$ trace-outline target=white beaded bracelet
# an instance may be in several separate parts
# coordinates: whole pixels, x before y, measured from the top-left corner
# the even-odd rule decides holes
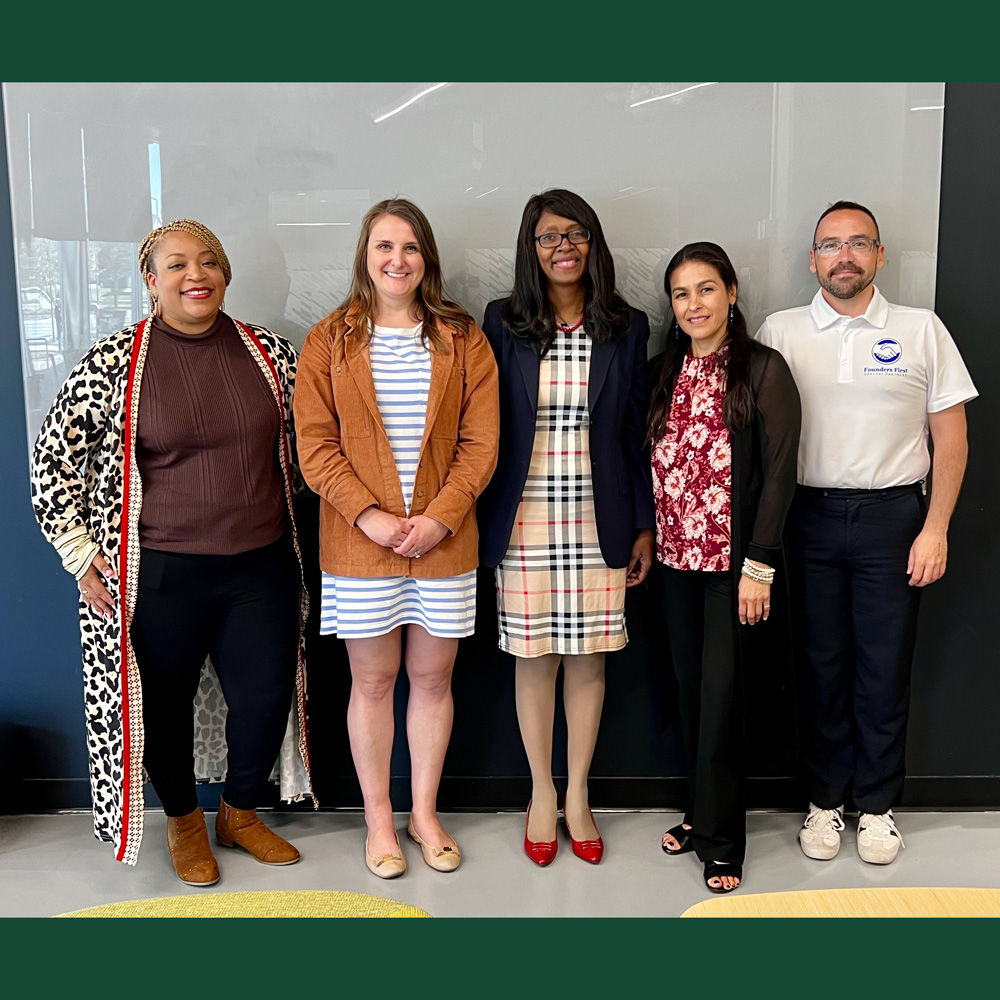
[[[741,572],[749,578],[755,581],[768,585],[773,583],[775,572],[774,568],[769,567],[765,568],[752,563],[748,558],[745,558]]]

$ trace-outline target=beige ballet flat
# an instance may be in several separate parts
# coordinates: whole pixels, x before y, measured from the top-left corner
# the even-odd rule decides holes
[[[368,850],[368,841],[366,836],[365,845],[365,854],[367,866],[372,873],[383,879],[390,879],[402,875],[406,869],[406,862],[399,847],[397,837],[397,851],[378,858],[373,857]]]
[[[437,871],[446,873],[455,871],[460,865],[462,856],[458,846],[433,846],[424,842],[415,831],[411,817],[408,824],[407,831],[408,835],[421,847],[424,861],[428,866]]]

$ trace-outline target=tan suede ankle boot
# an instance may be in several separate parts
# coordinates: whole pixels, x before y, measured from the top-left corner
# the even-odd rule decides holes
[[[228,847],[238,846],[248,851],[258,862],[271,865],[290,865],[300,860],[300,854],[295,847],[267,827],[257,815],[256,809],[242,810],[231,807],[221,798],[215,827],[217,841],[220,845]]]
[[[203,811],[200,807],[183,817],[168,817],[167,828],[167,845],[169,854],[178,878],[186,884],[194,886],[209,886],[219,882],[220,872],[210,846]]]

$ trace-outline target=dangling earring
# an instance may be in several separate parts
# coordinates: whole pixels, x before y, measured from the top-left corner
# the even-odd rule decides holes
[[[155,318],[160,318],[160,303],[158,297],[154,292],[150,291],[151,312],[151,316]]]
[[[735,303],[730,305],[729,317],[729,321],[728,328],[731,329],[733,324]]]
[[[675,328],[674,332],[675,336],[675,340],[679,339],[679,324],[678,324],[675,319]]]
[[[220,312],[225,312],[225,301],[224,298],[220,306]]]

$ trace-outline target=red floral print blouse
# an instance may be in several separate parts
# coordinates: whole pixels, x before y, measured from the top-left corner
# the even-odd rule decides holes
[[[730,434],[723,421],[723,404],[726,387],[724,363],[730,348],[725,344],[719,351],[699,358],[687,353],[674,388],[666,431],[652,448],[652,474],[656,506],[657,558],[666,565],[680,570],[725,571],[730,568],[731,534],[731,451]]]

